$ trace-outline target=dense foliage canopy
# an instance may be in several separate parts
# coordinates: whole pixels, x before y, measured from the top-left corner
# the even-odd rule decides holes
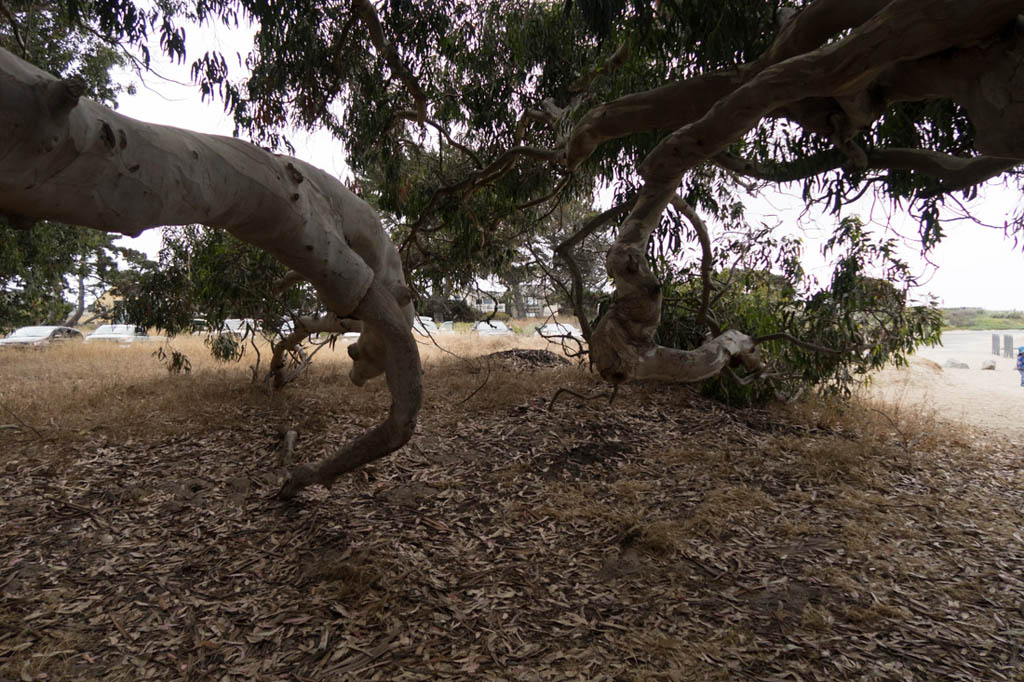
[[[433,291],[491,274],[514,276],[533,246],[576,287],[571,301],[584,301],[576,258],[592,240],[614,240],[607,267],[616,288],[591,338],[597,369],[612,382],[643,376],[694,379],[680,368],[681,356],[661,353],[658,343],[691,348],[732,328],[751,335],[775,377],[842,387],[851,376],[935,337],[939,319],[933,308],[913,308],[914,279],[883,233],[871,234],[850,213],[853,202],[869,193],[917,217],[923,249],[942,239],[943,204],[974,198],[981,184],[995,177],[1016,185],[1022,145],[1015,130],[1012,94],[1021,52],[1020,3],[994,0],[720,0],[563,0],[344,1],[340,2],[212,0],[139,6],[129,2],[63,0],[52,7],[64,26],[141,55],[155,42],[176,59],[193,59],[192,74],[205,97],[219,98],[234,115],[238,133],[270,146],[285,146],[288,126],[326,127],[346,146],[360,192],[385,212],[414,288]],[[744,202],[753,194],[782,185],[797,186],[806,205],[818,205],[834,215],[835,235],[829,246],[837,270],[830,282],[816,283],[797,267],[799,244],[745,219]],[[187,28],[196,21],[254,30],[253,50],[245,55],[188,52]],[[14,4],[0,27],[9,45],[29,22],[30,5]],[[596,202],[612,207],[600,214],[576,209]],[[1006,230],[1020,231],[1020,215]]]

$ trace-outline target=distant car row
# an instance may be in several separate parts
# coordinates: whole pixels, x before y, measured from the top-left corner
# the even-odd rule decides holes
[[[79,341],[90,342],[103,341],[127,344],[163,338],[149,336],[144,327],[126,324],[102,325],[86,336],[74,328],[63,326],[31,326],[19,328],[7,337],[0,340],[0,346],[41,346],[68,341]],[[551,339],[568,338],[582,340],[582,333],[571,325],[560,323],[550,323],[537,328],[537,335]],[[453,331],[452,322],[445,322],[440,327],[429,317],[418,317],[414,320],[412,328],[415,333],[424,336]],[[485,320],[474,323],[472,332],[489,336],[505,336],[515,334],[505,323],[497,320]],[[229,319],[224,322],[223,331],[243,337],[258,330],[257,324],[251,319]],[[291,322],[285,322],[281,329],[282,336],[291,333],[293,326]],[[358,338],[359,333],[351,332],[343,335],[349,339]]]
[[[144,328],[132,325],[102,325],[86,336],[76,329],[63,326],[32,326],[19,328],[5,338],[0,340],[0,345],[13,346],[41,346],[68,341],[83,341],[87,343],[98,341],[112,341],[124,344],[151,340]]]

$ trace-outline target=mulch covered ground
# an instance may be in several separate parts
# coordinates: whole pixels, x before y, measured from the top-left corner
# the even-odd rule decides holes
[[[100,680],[1024,680],[1024,477],[1017,448],[1009,443],[911,434],[912,426],[841,422],[823,415],[725,409],[679,387],[624,388],[612,404],[564,396],[547,408],[560,370],[519,365],[514,372],[533,372],[542,395],[498,407],[429,398],[414,444],[334,485],[305,492],[296,503],[279,503],[282,416],[274,404],[246,403],[216,428],[139,438],[92,434],[54,441],[22,429],[6,431],[0,473],[0,680]],[[322,414],[321,429],[301,429],[297,456],[316,458],[366,425],[298,386],[293,409]],[[503,389],[498,369],[474,401]]]

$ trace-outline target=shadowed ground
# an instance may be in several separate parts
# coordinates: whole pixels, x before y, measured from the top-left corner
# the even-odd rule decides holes
[[[1,359],[7,383],[0,482],[0,592],[0,678],[102,680],[705,679],[1019,679],[1024,611],[1021,464],[1007,437],[946,425],[925,409],[860,402],[841,415],[825,405],[766,411],[724,409],[686,389],[657,385],[623,388],[613,405],[563,396],[550,411],[547,400],[561,385],[586,394],[602,388],[574,367],[551,368],[426,354],[426,404],[414,442],[393,456],[343,479],[329,492],[312,488],[290,505],[273,499],[280,481],[282,428],[299,430],[298,459],[319,457],[387,409],[384,389],[342,390],[336,378],[348,370],[340,348],[281,396],[269,397],[244,383],[244,367],[220,369],[197,360],[193,376],[167,376],[141,348],[70,358],[65,351]],[[63,392],[41,400],[40,367],[61,365],[83,409],[70,413]],[[15,389],[32,385],[35,403]]]

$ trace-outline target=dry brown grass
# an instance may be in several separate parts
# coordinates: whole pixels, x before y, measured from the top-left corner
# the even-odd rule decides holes
[[[152,355],[153,348],[81,347],[1,354],[0,474],[0,679],[167,680],[510,679],[706,680],[715,679],[1019,679],[1022,669],[1024,472],[1014,445],[946,423],[920,405],[816,402],[785,409],[732,410],[704,401],[686,388],[657,385],[623,387],[614,404],[566,397],[548,410],[548,400],[559,386],[587,395],[602,388],[577,366],[529,370],[482,357],[516,347],[547,348],[543,339],[440,336],[444,350],[423,346],[426,401],[415,440],[401,451],[289,506],[275,502],[281,427],[299,429],[298,458],[319,457],[381,418],[389,400],[380,380],[361,390],[347,383],[348,359],[342,346],[320,352],[311,371],[276,396],[249,382],[250,354],[237,366],[215,363],[195,338],[174,341],[193,361],[192,375],[170,375]]]
[[[0,404],[4,409],[0,422],[34,429],[50,437],[73,438],[99,432],[154,436],[187,432],[229,423],[233,413],[245,406],[268,406],[288,400],[265,392],[260,381],[253,382],[253,368],[260,359],[259,379],[263,378],[270,348],[261,340],[256,350],[250,345],[240,362],[223,362],[213,359],[200,336],[181,336],[163,346],[186,354],[191,364],[190,374],[172,374],[154,354],[161,344],[149,343],[124,347],[107,344],[76,344],[29,350],[17,349],[0,352],[0,376],[6,377],[0,389]],[[489,409],[497,405],[512,404],[535,392],[536,384],[529,376],[480,359],[482,355],[515,348],[561,349],[536,336],[482,337],[460,332],[419,340],[427,391],[457,402],[490,380],[502,383],[503,391],[482,393],[471,409]],[[380,381],[362,389],[352,386],[347,377],[352,364],[345,343],[319,350],[307,375],[300,382],[304,389],[317,392],[326,400],[371,415],[387,399]]]

